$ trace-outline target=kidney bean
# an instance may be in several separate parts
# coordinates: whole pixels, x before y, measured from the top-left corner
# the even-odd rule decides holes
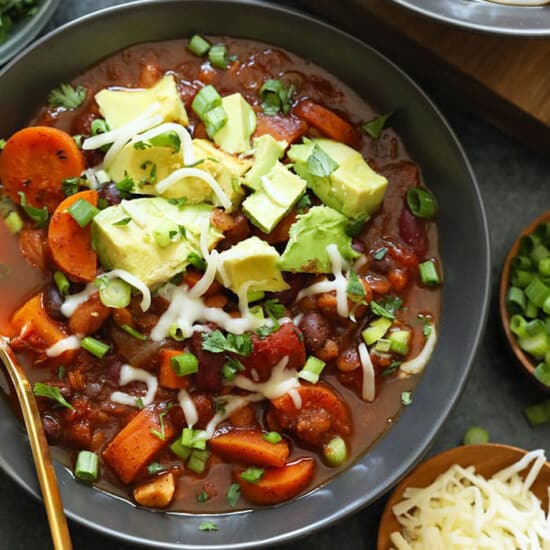
[[[357,252],[361,253],[365,253],[366,249],[366,246],[364,242],[358,239],[353,239],[352,244],[352,248]]]
[[[61,312],[61,307],[64,301],[56,286],[53,284],[48,284],[44,291],[42,300],[43,306],[48,316],[55,320],[60,321],[65,321],[65,316]]]
[[[322,347],[329,336],[331,327],[329,321],[324,316],[317,312],[309,312],[304,315],[300,322],[300,328],[303,332],[305,345],[309,352],[314,353]]]
[[[413,248],[416,253],[419,257],[424,257],[427,251],[427,246],[426,223],[413,215],[406,206],[404,206],[399,217],[399,233],[404,242]]]
[[[303,273],[283,273],[283,276],[290,288],[284,291],[273,294],[283,305],[289,305],[294,302],[300,291],[303,288],[307,285],[311,275]]]
[[[47,437],[49,442],[52,443],[56,442],[60,439],[62,430],[61,425],[58,418],[54,416],[49,414],[45,414],[42,418],[42,423]]]
[[[115,184],[111,182],[104,186],[99,192],[99,196],[107,201],[109,206],[115,205],[120,203],[122,199],[120,192],[117,188]]]
[[[119,380],[120,374],[120,370],[122,366],[122,362],[118,358],[112,357],[107,357],[103,360],[106,363],[105,374],[108,379],[117,384]]]

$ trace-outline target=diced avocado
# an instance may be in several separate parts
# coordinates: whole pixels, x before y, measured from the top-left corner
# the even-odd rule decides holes
[[[250,137],[254,133],[256,126],[256,113],[239,92],[222,98],[222,106],[228,116],[227,121],[223,126],[213,137],[214,142],[222,149],[227,152],[232,154],[241,153],[250,149]]]
[[[310,209],[306,214],[298,215],[297,220],[290,228],[289,232],[290,238],[279,263],[280,270],[295,272],[328,273],[332,272],[332,266],[327,250],[328,245],[333,244],[337,246],[340,253],[345,260],[354,260],[360,255],[351,247],[351,238],[346,232],[350,223],[349,219],[330,207],[324,206],[317,206]]]
[[[173,205],[166,199],[156,197],[137,199],[123,202],[100,211],[95,217],[92,223],[92,240],[102,266],[106,269],[123,269],[137,277],[150,287],[164,282],[185,269],[188,263],[187,258],[192,251],[200,254],[200,232],[205,227],[209,226],[208,247],[212,249],[223,236],[209,223],[213,207],[205,204],[182,206]],[[160,247],[154,233],[167,226],[167,222],[171,222],[181,229],[181,238],[170,244]]]
[[[358,151],[342,143],[327,139],[315,139],[301,145],[295,145],[290,148],[288,156],[294,163],[294,168],[297,173],[307,180],[308,185],[325,204],[354,220],[367,218],[378,209],[383,199],[388,182],[386,178],[372,170]],[[332,172],[329,176],[321,177],[309,174],[307,166],[308,160],[314,149],[315,145],[319,146],[326,154],[338,164],[338,168]]]
[[[281,157],[288,146],[287,141],[277,141],[269,134],[265,134],[253,139],[254,162],[251,168],[246,174],[244,180],[244,184],[255,190],[259,190],[261,186],[261,177],[269,173]]]
[[[131,178],[134,182],[133,193],[157,195],[155,187],[151,183],[153,178],[157,184],[177,169],[184,167],[182,152],[175,152],[172,147],[163,147],[155,146],[136,149],[132,144],[127,144],[114,158],[108,171],[111,178],[117,182],[127,177]],[[244,194],[241,185],[242,176],[249,168],[251,164],[249,160],[237,158],[222,151],[207,140],[196,139],[192,142],[197,163],[195,167],[208,173],[216,180],[236,208],[239,205]],[[185,177],[175,183],[161,195],[167,198],[186,198],[188,204],[196,204],[204,202],[218,203],[216,196],[209,185],[204,181],[195,177]],[[155,178],[150,177],[154,166]]]
[[[287,289],[288,285],[284,280],[277,265],[280,257],[276,249],[258,237],[253,236],[238,243],[220,254],[220,259],[218,275],[220,282],[227,288],[236,293],[241,289],[243,284],[253,281],[248,288],[248,292],[263,291],[279,291]]]
[[[123,88],[103,89],[94,96],[99,108],[100,112],[112,129],[123,126],[142,114],[156,102],[159,106],[159,112],[163,117],[165,122],[178,122],[184,125],[188,125],[188,119],[185,107],[179,95],[173,75],[166,75],[149,89],[129,89]]]
[[[266,233],[270,233],[281,220],[291,209],[303,194],[306,188],[306,181],[293,173],[282,163],[277,162],[269,173],[262,177],[260,189],[246,198],[242,205],[243,211],[253,224]]]

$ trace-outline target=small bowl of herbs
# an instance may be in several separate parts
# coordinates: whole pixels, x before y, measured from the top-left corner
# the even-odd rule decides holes
[[[504,332],[517,359],[534,379],[550,393],[550,211],[547,211],[532,222],[519,236],[510,250],[504,264],[500,287],[499,305]]]
[[[42,29],[53,14],[60,0],[0,0],[0,66],[8,61],[32,41]]]

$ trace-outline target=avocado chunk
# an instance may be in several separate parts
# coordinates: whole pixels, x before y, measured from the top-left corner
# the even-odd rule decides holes
[[[218,146],[225,151],[232,154],[241,153],[250,150],[250,138],[256,127],[256,113],[239,92],[222,98],[222,106],[228,116],[226,124],[214,134],[213,139]]]
[[[136,149],[132,144],[126,144],[114,158],[108,170],[110,178],[117,182],[129,177],[133,181],[132,193],[158,195],[154,184],[160,182],[176,170],[184,167],[182,153],[169,146],[154,146]],[[234,208],[239,205],[244,195],[241,184],[243,174],[250,168],[251,164],[249,160],[237,158],[222,151],[207,140],[195,139],[193,145],[196,161],[195,167],[208,173],[215,179],[232,202]],[[185,177],[176,182],[161,195],[167,198],[187,198],[187,205],[208,202],[218,205],[218,200],[211,188],[206,182],[195,177]]]
[[[272,169],[264,176],[262,176],[260,184],[261,188],[247,197],[242,205],[243,211],[250,221],[265,233],[270,233],[281,220],[291,209],[303,194],[306,188],[306,181],[290,171],[287,167],[280,162],[276,162]]]
[[[297,216],[297,220],[290,228],[289,233],[290,237],[280,261],[278,265],[282,271],[317,273],[332,273],[332,266],[327,250],[328,245],[335,244],[343,258],[348,261],[356,259],[360,255],[351,247],[351,238],[346,232],[350,224],[350,220],[332,208],[325,206],[317,206],[310,209],[307,213]]]
[[[243,183],[252,189],[257,190],[261,189],[261,177],[268,174],[281,157],[288,146],[287,141],[278,141],[269,134],[266,134],[253,139],[254,162],[251,168],[246,174]]]
[[[123,88],[103,89],[94,96],[99,108],[100,112],[113,130],[130,122],[140,115],[155,103],[159,104],[159,112],[163,117],[165,122],[177,122],[187,126],[189,121],[184,105],[177,90],[176,83],[173,75],[166,75],[149,89],[133,89]]]
[[[166,199],[156,197],[137,199],[123,202],[100,211],[94,218],[92,224],[92,241],[102,266],[106,269],[124,269],[144,282],[147,286],[152,287],[164,282],[183,271],[189,263],[187,259],[190,253],[194,252],[200,255],[200,238],[201,230],[208,226],[208,247],[213,248],[224,236],[209,223],[213,207],[205,204],[179,206],[172,204]],[[178,235],[169,233],[169,243],[159,241],[159,233],[168,231],[174,226],[180,230]]]
[[[297,173],[307,180],[308,185],[322,202],[353,220],[366,219],[378,209],[383,199],[388,182],[386,178],[372,170],[358,151],[342,143],[327,139],[314,139],[303,144],[291,146],[287,156],[294,162],[294,168]],[[322,177],[311,174],[308,168],[308,160],[312,154],[316,145],[339,166],[330,175]]]
[[[277,265],[280,257],[276,249],[258,237],[252,236],[238,243],[220,254],[219,259],[218,278],[222,285],[238,294],[244,284],[250,283],[247,289],[248,293],[259,291],[281,291],[290,287],[284,280]]]

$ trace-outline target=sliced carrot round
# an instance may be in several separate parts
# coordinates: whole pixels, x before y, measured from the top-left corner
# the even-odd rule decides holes
[[[239,483],[243,496],[253,503],[261,505],[274,505],[288,500],[296,496],[306,488],[312,480],[315,467],[315,461],[311,458],[303,458],[279,468],[272,468],[266,469],[264,474],[258,483],[251,483],[246,481],[241,478],[242,469],[236,469],[234,472],[234,478]]]
[[[69,207],[80,199],[88,201],[92,206],[97,206],[98,194],[96,190],[86,190],[67,197],[56,209],[51,219],[48,230],[48,244],[52,257],[58,268],[66,274],[69,279],[79,282],[88,282],[95,279],[97,268],[97,256],[92,247],[90,225],[83,228],[74,220],[68,211]]]
[[[64,198],[62,186],[62,181],[67,178],[76,177],[85,169],[85,163],[83,155],[70,135],[63,131],[55,128],[44,126],[36,126],[22,129],[14,134],[6,143],[0,157],[0,178],[6,194],[15,202],[20,203],[19,192],[24,192],[29,205],[39,208],[46,206],[51,213]]]

